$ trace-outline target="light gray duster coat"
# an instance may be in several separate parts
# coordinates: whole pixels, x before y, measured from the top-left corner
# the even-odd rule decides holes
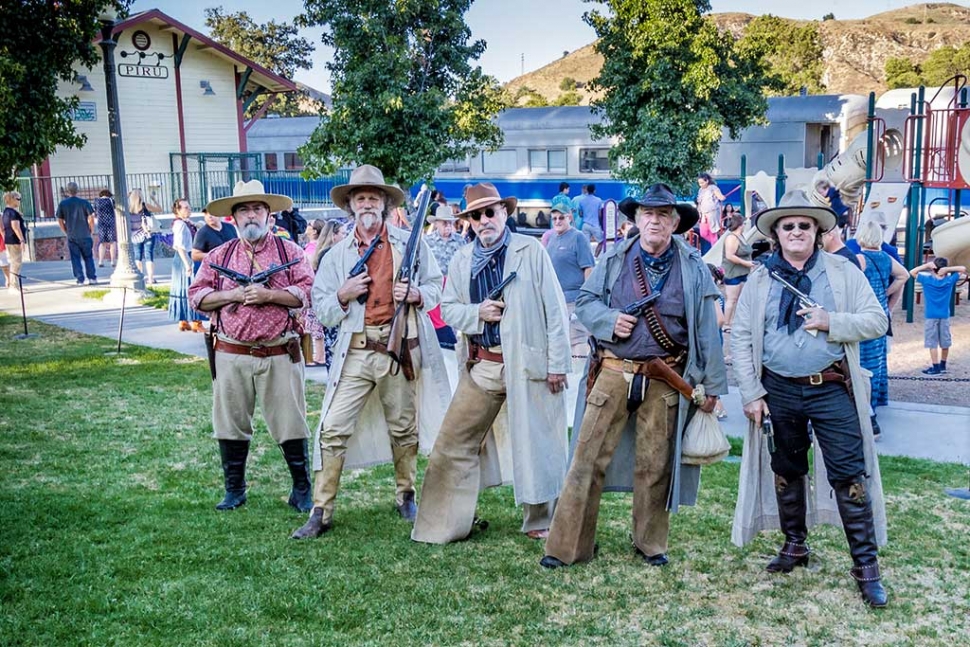
[[[416,406],[420,450],[429,454],[444,415],[451,392],[441,350],[427,312],[438,304],[441,296],[442,275],[434,256],[422,240],[419,260],[419,272],[414,284],[423,296],[422,308],[412,309],[417,319],[421,369],[416,380]],[[314,436],[313,470],[321,469],[319,439],[322,423],[328,412],[342,372],[352,335],[364,331],[364,306],[353,299],[345,311],[339,304],[336,294],[359,259],[357,239],[351,235],[338,243],[323,257],[312,288],[312,303],[321,325],[328,327],[340,325],[323,403],[320,421]],[[345,465],[348,469],[392,461],[387,425],[376,388],[367,401],[357,421],[356,429],[349,441]],[[388,238],[392,246],[395,278],[399,268],[410,232],[387,224]]]
[[[869,416],[870,372],[860,366],[858,342],[884,335],[889,322],[863,273],[844,257],[819,252],[834,296],[837,311],[829,313],[828,341],[842,343],[850,371],[855,404],[862,429],[869,495],[872,503],[877,543],[884,546],[887,542],[886,515],[878,461]],[[744,405],[761,398],[767,393],[761,382],[766,307],[771,279],[766,268],[761,266],[750,273],[738,303],[733,321],[731,345],[734,369]],[[740,547],[746,544],[761,530],[780,528],[770,456],[762,437],[752,420],[745,435],[738,496],[732,531],[732,542]],[[808,511],[806,520],[809,528],[817,524],[824,523],[842,527],[835,499],[831,495],[824,464],[818,444],[813,442],[814,460],[814,476],[806,480]]]
[[[504,265],[504,277],[514,271],[518,275],[504,290],[505,309],[500,325],[507,399],[486,439],[481,458],[482,487],[512,481],[517,505],[546,503],[558,497],[564,481],[567,465],[567,432],[565,391],[553,395],[546,385],[547,374],[568,374],[572,368],[565,300],[549,256],[537,240],[523,235],[511,234]],[[479,305],[470,301],[470,268],[474,245],[466,245],[457,252],[450,265],[441,305],[442,319],[464,335],[480,334],[485,326],[479,315]],[[466,349],[458,348],[459,370],[465,372]]]
[[[714,302],[719,293],[704,262],[696,249],[686,244],[679,235],[672,239],[679,255],[689,339],[688,357],[683,376],[692,386],[703,384],[708,395],[722,395],[729,391]],[[576,303],[576,315],[593,336],[603,341],[613,341],[614,324],[620,312],[609,307],[611,292],[621,273],[627,251],[640,240],[636,237],[614,246],[593,271],[583,286]],[[679,399],[676,440],[672,458],[672,476],[667,508],[675,513],[681,505],[693,505],[696,501],[700,478],[700,466],[681,464],[681,448],[683,432],[696,409],[692,402],[681,395]],[[631,416],[606,474],[604,490],[631,491],[633,486],[636,430],[636,416]],[[574,419],[573,445],[577,441],[582,418],[585,411],[585,381],[581,386]]]

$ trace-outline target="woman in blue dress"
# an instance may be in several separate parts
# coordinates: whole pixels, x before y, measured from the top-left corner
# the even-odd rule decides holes
[[[98,267],[104,267],[105,256],[109,257],[111,267],[115,267],[117,256],[117,233],[115,215],[115,204],[111,190],[104,189],[99,192],[99,196],[94,203],[94,207],[97,223],[97,228],[99,244],[98,251]]]
[[[169,319],[178,322],[180,331],[204,332],[201,315],[189,307],[188,290],[193,278],[193,265],[191,259],[192,242],[195,236],[196,228],[190,220],[191,207],[187,199],[178,199],[173,206],[174,219],[172,227],[173,235],[173,248],[176,253],[173,259],[168,311]]]
[[[861,247],[860,263],[868,281],[891,323],[891,297],[903,289],[908,275],[902,266],[880,248],[883,241],[882,228],[876,222],[869,220],[862,225],[856,233],[856,239]],[[864,341],[859,344],[861,366],[872,372],[871,385],[871,401],[873,433],[878,436],[879,430],[874,408],[887,405],[889,400],[888,395],[887,334],[875,339]]]

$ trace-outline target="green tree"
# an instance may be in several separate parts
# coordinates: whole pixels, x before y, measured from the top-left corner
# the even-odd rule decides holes
[[[575,79],[571,77],[564,77],[559,85],[559,89],[565,92],[575,91],[577,84]]]
[[[748,24],[739,45],[741,50],[752,55],[762,54],[767,57],[767,66],[770,71],[769,82],[765,88],[767,94],[785,96],[797,95],[803,87],[811,94],[822,93],[826,89],[821,79],[824,71],[823,50],[817,22],[811,22],[800,25],[790,20],[768,14],[757,17]]]
[[[558,98],[553,101],[552,105],[557,106],[575,106],[580,105],[581,99],[581,95],[575,91],[570,91],[561,93]]]
[[[369,163],[380,167],[388,179],[408,185],[430,176],[443,162],[501,146],[502,133],[492,118],[510,102],[498,82],[470,62],[478,59],[486,47],[484,41],[470,41],[471,33],[463,18],[473,0],[437,0],[433,2],[362,0],[306,0],[306,13],[300,23],[307,25],[326,25],[323,43],[335,49],[334,60],[326,65],[332,77],[332,110],[321,118],[320,124],[300,153],[306,163],[308,175],[331,172],[340,165]]]
[[[605,116],[605,122],[591,127],[594,138],[619,138],[610,152],[611,168],[617,177],[641,185],[661,181],[684,193],[691,190],[697,174],[712,167],[724,126],[734,136],[763,118],[768,106],[761,89],[766,83],[763,57],[736,49],[733,37],[719,32],[715,24],[701,14],[711,9],[707,0],[588,0],[607,6],[605,14],[595,9],[583,16],[600,37],[595,48],[605,59],[599,76],[592,83],[592,90],[603,90],[603,97],[592,104],[595,111]]]
[[[918,87],[922,82],[922,78],[918,67],[909,59],[900,57],[894,57],[886,60],[884,67],[887,85],[891,89],[911,87]]]
[[[213,39],[275,73],[292,80],[298,70],[309,70],[312,66],[311,55],[315,48],[311,42],[299,36],[297,25],[272,20],[264,24],[257,24],[245,11],[226,14],[221,6],[205,9],[205,22]],[[308,96],[302,93],[278,95],[268,111],[281,116],[293,116],[305,114],[316,114],[316,110],[308,112],[300,107],[300,102],[307,103]],[[252,117],[270,97],[254,101],[246,115]]]
[[[111,5],[122,12],[125,5],[107,0],[74,0],[70,2],[52,2],[45,0],[4,0],[0,5],[0,186],[9,190],[15,186],[14,177],[19,170],[41,162],[59,147],[81,148],[87,139],[75,131],[70,113],[78,104],[78,97],[63,98],[58,93],[58,81],[74,83],[77,76],[75,65],[80,64],[89,69],[100,63],[96,42],[100,26],[97,18],[104,8]]]
[[[834,13],[831,13],[831,12],[826,14],[822,17],[822,21],[836,20]]]
[[[944,84],[957,74],[967,74],[969,70],[966,65],[967,61],[970,56],[970,44],[965,43],[960,50],[952,46],[944,46],[934,50],[930,54],[920,65],[924,84],[928,86],[940,86]]]

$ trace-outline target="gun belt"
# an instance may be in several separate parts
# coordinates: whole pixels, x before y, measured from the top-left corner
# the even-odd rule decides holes
[[[285,343],[277,345],[269,346],[255,345],[251,346],[231,343],[217,337],[214,341],[215,351],[230,354],[247,355],[262,358],[287,354],[287,347]]]
[[[632,360],[615,357],[604,356],[602,359],[602,367],[615,372],[634,373],[642,372],[641,370],[651,358],[640,360]],[[681,358],[673,356],[656,357],[672,368],[681,364]]]

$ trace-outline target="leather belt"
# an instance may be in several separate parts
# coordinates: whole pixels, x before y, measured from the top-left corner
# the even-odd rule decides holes
[[[640,360],[632,360],[615,357],[604,356],[602,359],[602,367],[616,372],[633,373],[640,372],[640,368],[646,364],[651,358]],[[669,356],[655,358],[662,361],[669,366],[672,367],[679,365],[681,361],[679,357]]]
[[[490,351],[487,349],[476,344],[469,344],[469,361],[485,360],[497,363],[504,363],[504,359],[503,354]]]
[[[846,383],[847,380],[838,364],[833,364],[819,372],[807,376],[799,377],[787,377],[774,374],[780,378],[784,379],[796,384],[810,386],[819,386],[826,382],[833,382]],[[765,370],[770,372],[769,368]]]
[[[231,343],[216,337],[214,344],[215,351],[230,354],[247,355],[262,358],[287,354],[287,347],[285,343],[280,345],[268,346],[257,345],[251,346]]]
[[[384,354],[388,354],[387,344],[367,339],[364,344],[363,349],[375,351]],[[407,346],[409,350],[413,350],[419,346],[419,339],[415,337],[406,340]]]

